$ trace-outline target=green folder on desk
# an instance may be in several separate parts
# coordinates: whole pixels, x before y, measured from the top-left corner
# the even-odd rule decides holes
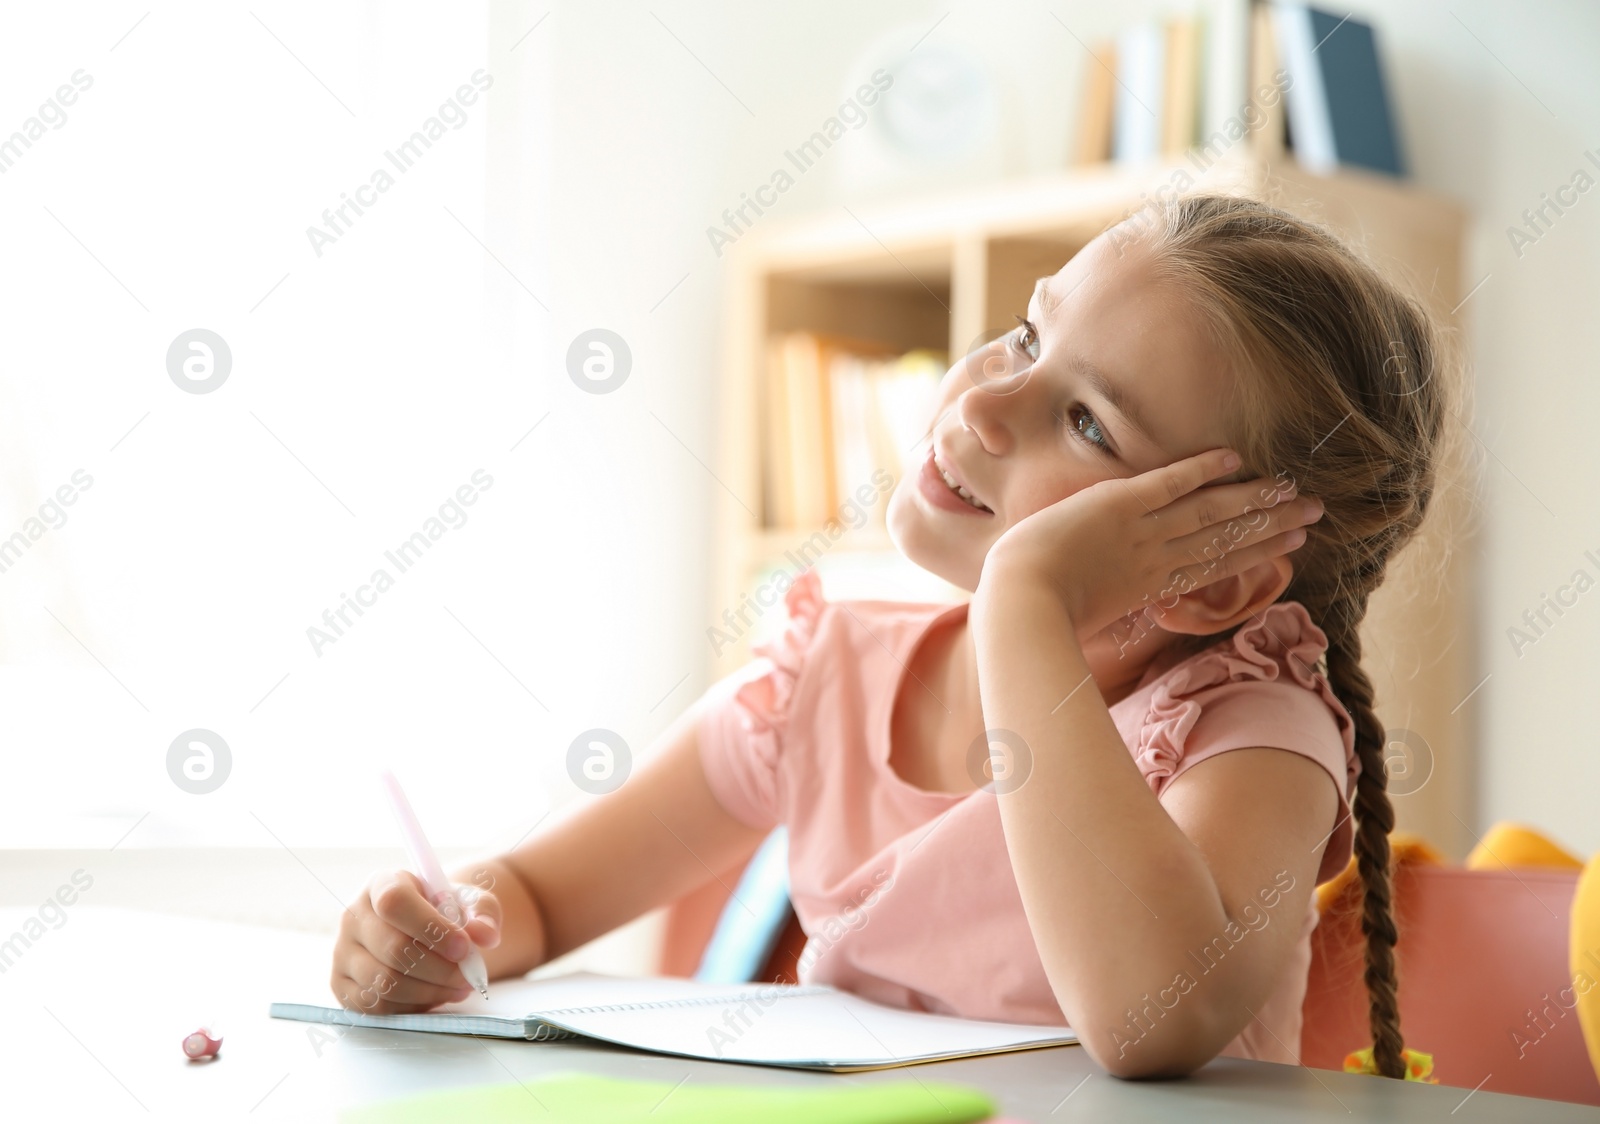
[[[526,1082],[441,1090],[362,1106],[341,1112],[340,1124],[440,1124],[447,1121],[470,1121],[474,1124],[654,1124],[818,1124],[968,1124],[992,1117],[995,1105],[978,1090],[936,1082],[886,1082],[838,1087],[697,1085],[692,1079],[678,1084],[639,1082],[572,1074],[551,1076]]]

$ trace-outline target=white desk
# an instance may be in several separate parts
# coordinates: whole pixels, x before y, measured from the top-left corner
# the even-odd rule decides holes
[[[268,1003],[321,987],[328,974],[329,940],[309,934],[78,905],[69,908],[64,926],[47,931],[0,975],[0,1063],[4,1068],[6,1117],[19,1120],[333,1121],[340,1105],[436,1087],[500,1082],[571,1070],[665,1082],[808,1084],[935,1078],[984,1088],[1009,1116],[1032,1121],[1216,1121],[1349,1120],[1526,1122],[1595,1121],[1600,1114],[1588,1107],[1223,1058],[1183,1081],[1126,1082],[1107,1077],[1081,1048],[1071,1047],[854,1075],[803,1073],[658,1057],[587,1044],[500,1042],[389,1031],[352,1030],[328,1044],[329,1029],[267,1017]],[[214,1019],[226,1039],[219,1061],[189,1064],[179,1049],[183,1035]],[[29,911],[0,909],[0,942],[17,930]]]

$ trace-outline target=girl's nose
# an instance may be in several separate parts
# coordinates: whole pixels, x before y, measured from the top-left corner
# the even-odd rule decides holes
[[[986,452],[992,455],[1002,455],[1009,451],[1012,443],[1010,417],[1021,406],[1019,393],[1026,378],[1026,373],[1019,373],[991,382],[982,383],[967,390],[957,400],[955,413],[956,419],[962,426],[975,434]]]

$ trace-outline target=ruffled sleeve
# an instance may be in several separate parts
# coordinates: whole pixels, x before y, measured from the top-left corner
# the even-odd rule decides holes
[[[810,568],[798,574],[784,596],[789,621],[776,638],[752,647],[752,662],[708,690],[697,728],[703,768],[714,796],[731,815],[754,828],[771,828],[782,820],[780,763],[794,693],[826,604],[819,577]]]
[[[1178,776],[1200,761],[1235,748],[1274,747],[1302,754],[1324,765],[1342,800],[1318,874],[1319,884],[1345,867],[1354,839],[1348,805],[1361,769],[1354,747],[1354,723],[1317,666],[1329,643],[1302,604],[1288,600],[1270,605],[1256,620],[1238,629],[1229,640],[1176,665],[1156,682],[1142,725],[1134,760],[1157,796]]]

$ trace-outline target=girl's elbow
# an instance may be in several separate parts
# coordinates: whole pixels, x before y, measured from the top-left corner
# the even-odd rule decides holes
[[[1097,1048],[1085,1042],[1085,1047],[1093,1058],[1110,1076],[1126,1080],[1172,1079],[1187,1077],[1211,1061],[1215,1054],[1190,1049],[1178,1050],[1169,1049],[1141,1051]]]
[[[1100,1034],[1079,1034],[1080,1044],[1110,1076],[1131,1080],[1187,1077],[1214,1059],[1226,1045],[1203,1019],[1179,1019],[1169,1016],[1148,1026],[1137,1019],[1125,1026],[1103,1020],[1099,1024],[1111,1027]],[[1097,1025],[1091,1017],[1079,1025]],[[1128,1022],[1125,1013],[1119,1022]]]
[[[1115,1058],[1100,1061],[1108,1075],[1126,1080],[1175,1079],[1187,1077],[1207,1064],[1215,1055],[1191,1054],[1186,1055]]]

